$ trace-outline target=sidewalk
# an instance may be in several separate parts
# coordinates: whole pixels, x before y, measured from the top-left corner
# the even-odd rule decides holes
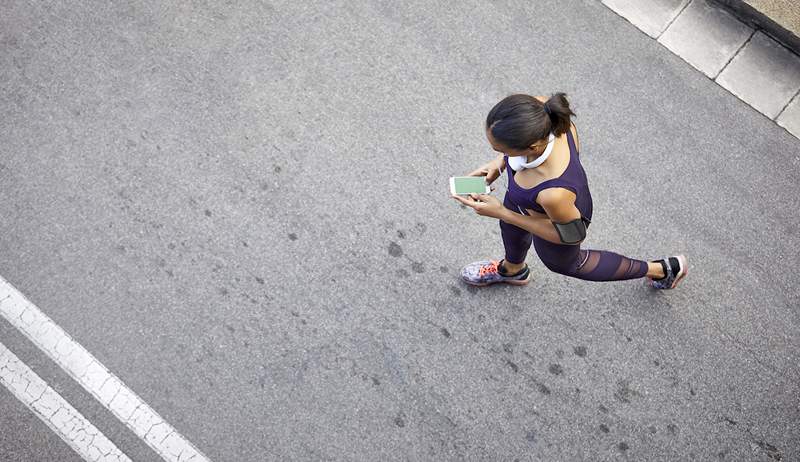
[[[747,6],[740,2],[723,2],[737,7],[732,11],[710,0],[603,0],[604,4],[743,101],[800,139],[800,56],[786,46],[794,46],[791,37],[797,38],[789,31],[800,29],[800,9],[787,2],[750,1]],[[782,24],[785,29],[754,8],[760,8]],[[773,38],[776,34],[783,38],[784,44]]]

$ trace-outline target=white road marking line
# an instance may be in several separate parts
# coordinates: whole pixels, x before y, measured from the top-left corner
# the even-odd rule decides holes
[[[0,275],[0,314],[26,336],[108,409],[165,460],[171,462],[211,462],[208,458],[178,432],[96,359],[10,284]]]
[[[12,394],[29,408],[63,440],[85,460],[92,462],[131,462],[130,458],[120,451],[114,444],[36,374],[0,342],[0,383],[10,390]]]

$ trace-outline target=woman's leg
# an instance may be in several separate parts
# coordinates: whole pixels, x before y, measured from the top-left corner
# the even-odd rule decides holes
[[[651,267],[648,262],[629,258],[610,251],[592,250],[582,250],[579,246],[555,244],[534,236],[533,243],[537,253],[543,263],[551,270],[560,274],[584,280],[595,281],[614,281],[641,278],[649,275],[659,277],[664,273]],[[662,274],[657,275],[655,271]]]
[[[523,267],[529,249],[532,243],[532,234],[525,230],[500,220],[500,225],[502,238],[505,250],[505,259],[504,266],[512,272]],[[504,200],[504,206],[510,210],[517,211],[507,197]]]

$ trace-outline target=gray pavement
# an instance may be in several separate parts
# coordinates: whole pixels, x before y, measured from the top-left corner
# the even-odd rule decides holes
[[[521,2],[356,2],[317,5],[289,2],[181,5],[4,2],[0,8],[0,272],[214,461],[309,460],[795,460],[800,458],[799,285],[790,265],[800,257],[796,207],[800,177],[800,141],[596,1]],[[645,259],[685,252],[693,267],[680,290],[652,294],[638,281],[592,284],[551,273],[531,254],[534,282],[525,288],[468,289],[456,279],[459,267],[476,259],[503,256],[497,223],[464,211],[447,196],[447,177],[467,172],[493,155],[483,136],[482,121],[493,104],[511,92],[567,92],[574,106],[596,212],[587,245]],[[7,393],[0,390],[0,416],[19,416],[19,425],[0,433],[0,458],[76,459],[73,453]],[[76,388],[66,397],[135,460],[156,460],[155,455]],[[2,324],[0,341],[55,382],[61,372]]]

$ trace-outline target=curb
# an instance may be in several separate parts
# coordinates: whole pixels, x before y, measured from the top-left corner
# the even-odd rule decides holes
[[[720,3],[728,0],[601,0],[604,5],[722,87],[800,140],[800,55],[762,28],[763,22],[755,24],[743,19]]]
[[[730,11],[740,20],[754,28],[762,30],[768,35],[792,51],[796,54],[800,55],[800,38],[796,34],[782,26],[764,13],[760,11],[743,1],[739,0],[712,0],[713,2]]]

